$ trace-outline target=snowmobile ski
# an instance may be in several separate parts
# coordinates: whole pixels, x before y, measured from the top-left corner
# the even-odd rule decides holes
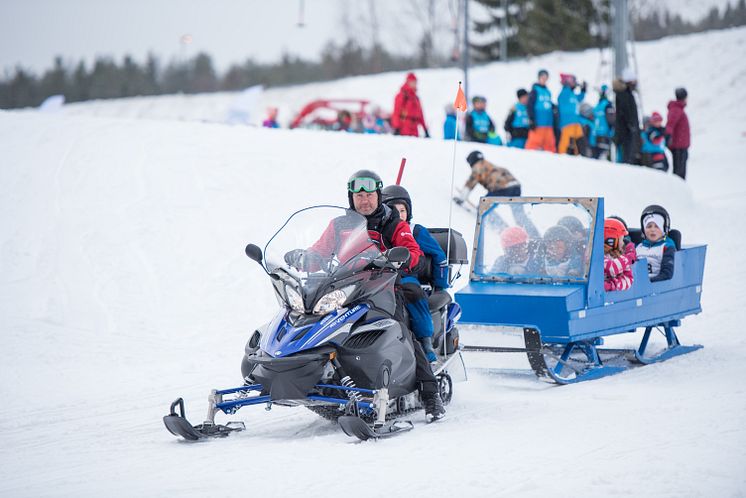
[[[179,398],[171,404],[170,413],[163,417],[163,421],[169,432],[176,436],[180,436],[186,440],[191,441],[197,441],[201,439],[226,437],[232,432],[240,431],[245,429],[243,422],[230,422],[226,425],[217,424],[209,422],[203,423],[193,427],[186,418],[183,399]],[[176,413],[175,408],[179,407],[179,414]]]
[[[372,427],[358,416],[343,416],[338,419],[339,425],[346,434],[351,437],[356,437],[363,442],[370,439],[379,439],[388,438],[411,430],[415,427],[411,421],[395,421],[389,422],[380,427]]]

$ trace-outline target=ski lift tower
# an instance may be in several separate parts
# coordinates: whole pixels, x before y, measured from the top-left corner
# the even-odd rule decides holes
[[[613,10],[612,40],[613,56],[613,63],[612,67],[613,73],[612,77],[619,77],[629,64],[627,50],[627,46],[629,39],[630,26],[629,19],[628,0],[612,0]]]

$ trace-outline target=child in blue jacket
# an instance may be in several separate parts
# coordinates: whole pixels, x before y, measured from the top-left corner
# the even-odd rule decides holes
[[[663,119],[661,114],[657,112],[653,112],[641,134],[642,142],[642,146],[641,151],[643,155],[643,163],[651,167],[663,171],[668,171],[668,163],[665,151],[665,129],[663,126]]]
[[[431,284],[435,291],[442,290],[449,287],[448,274],[448,267],[446,255],[438,243],[424,226],[417,224],[412,226],[412,232],[423,253],[431,259],[430,275],[417,275],[420,284]],[[402,220],[411,223],[412,214],[411,199],[406,189],[398,185],[390,185],[382,190],[382,201],[400,214]],[[426,313],[430,320],[428,301],[424,299],[419,302],[407,305],[408,312],[415,317]],[[432,334],[428,337],[418,337],[430,362],[437,360],[432,344]]]

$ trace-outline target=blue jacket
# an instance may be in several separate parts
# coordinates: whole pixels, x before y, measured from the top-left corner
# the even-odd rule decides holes
[[[432,274],[433,286],[439,288],[444,289],[449,287],[448,278],[448,267],[445,253],[439,244],[424,226],[418,224],[413,226],[412,231],[416,241],[425,255],[430,256],[432,268]]]
[[[605,98],[601,98],[598,103],[594,108],[595,123],[595,134],[599,137],[613,137],[613,129],[609,124],[607,118],[607,109],[612,106],[611,102]]]
[[[444,139],[453,139],[455,138],[457,122],[456,115],[452,113],[451,115],[447,115],[443,125],[443,131]]]
[[[563,87],[558,97],[559,117],[559,125],[561,129],[570,124],[580,123],[579,104],[584,99],[585,93],[581,91],[580,93],[576,94],[574,90],[568,86],[563,86]]]
[[[491,119],[485,111],[471,110],[466,117],[466,138],[471,141],[487,143],[489,133],[495,130],[495,126]]]
[[[554,127],[554,122],[553,105],[551,101],[551,92],[544,86],[534,82],[529,96],[529,100],[527,110],[530,118],[537,127]]]
[[[641,153],[659,154],[665,154],[665,146],[664,129],[650,126],[641,132],[642,144]]]

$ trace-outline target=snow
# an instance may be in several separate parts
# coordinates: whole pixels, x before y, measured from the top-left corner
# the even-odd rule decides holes
[[[276,305],[267,276],[242,253],[246,242],[264,242],[292,210],[315,203],[346,203],[344,180],[355,169],[372,168],[392,183],[402,156],[409,158],[404,180],[415,201],[415,221],[431,226],[447,224],[452,143],[439,140],[251,128],[214,123],[234,95],[148,98],[65,106],[58,113],[0,112],[0,332],[0,435],[0,496],[212,496],[242,491],[253,495],[316,496],[350,491],[359,495],[422,496],[744,496],[746,492],[746,390],[743,385],[746,338],[740,332],[744,317],[746,173],[743,168],[746,145],[743,122],[746,28],[639,44],[638,49],[646,104],[662,110],[676,84],[688,86],[693,137],[688,182],[645,169],[541,153],[483,146],[487,158],[510,169],[523,183],[525,195],[604,196],[607,209],[634,223],[645,204],[663,203],[688,243],[708,243],[701,315],[686,318],[678,332],[682,341],[706,346],[695,353],[588,383],[558,387],[536,381],[523,358],[468,353],[469,381],[458,383],[445,421],[425,426],[422,414],[414,415],[415,431],[390,441],[355,444],[332,425],[303,409],[244,409],[232,418],[246,421],[247,431],[204,444],[182,444],[168,434],[160,421],[172,400],[183,395],[191,421],[202,421],[209,389],[236,385],[243,346],[251,331],[274,313]],[[590,51],[480,67],[473,72],[473,85],[484,90],[499,121],[519,84],[528,84],[539,67],[594,75],[599,53]],[[386,103],[404,77],[398,73],[266,91],[267,104],[285,102],[289,108],[321,93],[367,97]],[[418,72],[430,127],[437,130],[441,105],[454,97],[456,70]],[[456,150],[458,184],[466,179],[465,156],[475,147],[460,142]],[[473,219],[456,209],[453,222],[471,244]],[[465,327],[463,341],[488,333]],[[624,335],[614,342],[631,347],[638,337]],[[516,340],[512,332],[494,333],[506,341]]]

